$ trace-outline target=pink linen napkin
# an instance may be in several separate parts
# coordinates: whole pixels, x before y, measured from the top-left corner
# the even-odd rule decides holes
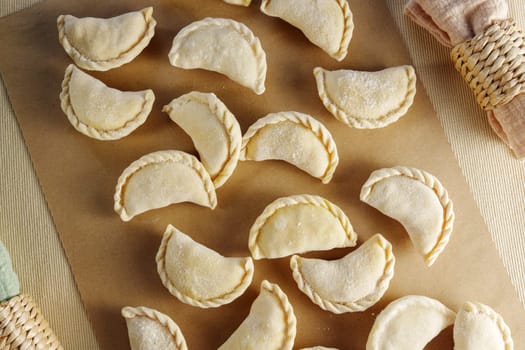
[[[413,21],[427,30],[442,44],[451,48],[466,41],[483,32],[494,22],[508,19],[508,6],[505,0],[409,0],[405,8],[405,12]],[[513,151],[517,158],[521,160],[525,160],[525,91],[523,90],[509,102],[498,106],[491,110],[487,110],[489,122],[496,133]],[[522,57],[525,52],[521,52]]]

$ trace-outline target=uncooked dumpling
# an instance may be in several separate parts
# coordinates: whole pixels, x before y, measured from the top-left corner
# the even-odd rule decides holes
[[[176,98],[163,108],[164,112],[168,113],[170,119],[179,125],[191,138],[199,154],[201,161],[208,172],[216,188],[222,186],[231,175],[236,167],[238,162],[241,147],[242,137],[240,127],[235,117],[215,94],[198,92],[194,91]]]
[[[416,91],[416,75],[412,66],[397,66],[374,72],[350,70],[343,70],[329,71],[319,67],[314,68],[314,73],[320,98],[327,110],[336,118],[346,124],[355,128],[381,128],[395,122],[407,112],[413,101]]]
[[[338,61],[342,60],[346,57],[354,26],[351,12],[347,0],[263,0],[260,8],[262,12],[270,16],[277,17],[282,19],[301,30],[308,39]]]
[[[377,170],[372,173],[362,188],[360,196],[361,200],[382,212],[384,214],[395,219],[401,223],[408,233],[412,242],[418,251],[423,257],[428,266],[432,265],[445,248],[450,238],[455,217],[452,203],[446,190],[436,177],[429,173],[419,169],[406,167],[396,167]]]
[[[397,350],[422,350],[434,338],[446,328],[454,323],[456,314],[440,302],[434,299],[428,297],[411,295],[396,300],[392,302],[377,316],[370,332],[366,346],[366,350],[384,350],[388,349]]]
[[[488,306],[477,302],[466,302],[458,312],[454,326],[454,350],[513,350],[514,348],[510,330],[501,316]]]
[[[385,293],[394,274],[395,257],[392,252],[392,246],[382,235],[376,234],[366,241],[356,250],[337,260],[327,261],[328,260],[303,258],[295,255],[291,258],[290,265],[293,272],[293,276],[300,290],[308,296],[312,301],[323,309],[337,314],[349,312],[363,311],[376,303]]]
[[[196,204],[214,209],[217,204],[215,189],[209,175],[200,162],[193,156],[182,151],[169,150],[153,152],[144,156],[129,165],[123,172],[118,180],[114,197],[114,208],[123,221],[128,221],[136,215],[150,210],[167,206],[171,204],[188,201]]]
[[[267,350],[292,350],[296,334],[296,318],[294,314],[292,306],[289,302],[287,297],[277,284],[272,284],[265,280],[261,284],[259,295],[252,304],[249,315],[245,319],[224,344],[220,346],[218,350],[262,349]]]
[[[251,283],[254,270],[252,258],[225,257],[197,242],[171,225],[168,225],[163,237],[161,245],[156,256],[157,270],[164,286],[181,301],[187,304],[203,308],[216,307],[229,303],[241,296]]]
[[[156,310],[145,307],[128,307],[123,308],[121,312],[126,321],[131,350],[187,350],[186,341],[178,325],[170,318],[166,315]]]
[[[230,19],[216,18],[205,18],[205,19],[194,22],[185,27],[175,36],[169,55],[170,62],[173,66],[188,69],[199,68],[217,72],[225,75],[234,81],[253,90],[258,95],[264,93],[267,66],[266,61],[266,55],[259,40],[247,26],[239,22]]]
[[[260,161],[267,160],[282,160],[293,165],[314,177],[319,178],[325,184],[331,180],[339,161],[337,149],[333,138],[329,131],[319,122],[309,115],[297,112],[281,112],[269,114],[259,119],[249,127],[243,137],[240,159]]]
[[[321,197],[312,195],[295,195],[293,196],[279,198],[267,206],[251,227],[249,235],[249,248],[254,259],[275,258],[317,250],[327,250],[335,248],[356,246],[357,235],[345,214],[336,205]]]
[[[131,12],[110,18],[94,18],[90,17],[80,18],[69,15],[62,15],[58,17],[57,22],[60,42],[66,52],[79,67],[88,70],[104,71],[118,67],[133,60],[149,43],[154,34],[156,22],[152,16],[153,8],[148,7],[138,11]]]
[[[70,122],[76,130],[90,137],[101,140],[114,140],[122,138],[128,135],[145,122],[151,110],[155,98],[152,90],[136,91],[122,91],[108,87],[103,83],[80,70],[72,64],[67,67],[62,85],[62,91],[60,95],[61,107]]]

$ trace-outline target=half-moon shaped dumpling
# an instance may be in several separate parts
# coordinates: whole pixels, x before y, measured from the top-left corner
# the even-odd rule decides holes
[[[301,30],[308,39],[338,61],[342,61],[346,57],[354,26],[351,12],[347,0],[263,0],[260,7],[261,11],[267,15],[280,18]]]
[[[416,75],[412,66],[401,66],[388,68],[377,72],[371,72],[351,70],[343,70],[329,71],[319,67],[314,68],[314,73],[320,98],[327,110],[340,121],[355,128],[364,128],[368,129],[384,127],[396,121],[406,113],[413,101],[416,91]]]
[[[251,227],[249,235],[249,248],[254,259],[273,258],[278,258],[315,250],[327,250],[335,248],[355,246],[357,237],[349,220],[338,206],[321,197],[312,195],[295,195],[280,198],[269,204]]]
[[[160,349],[171,350],[187,350],[186,341],[178,325],[170,318],[166,315],[158,311],[145,307],[128,307],[122,309],[121,314],[126,320],[130,344],[132,350],[156,350]]]
[[[339,350],[335,348],[330,348],[321,346],[313,346],[315,347],[303,348],[300,350]]]
[[[322,180],[326,184],[331,180],[339,161],[336,145],[330,132],[319,122],[309,115],[297,112],[281,112],[268,114],[250,126],[243,137],[240,159],[260,161],[265,160],[282,160],[291,164],[311,175]]]
[[[107,86],[103,83],[80,70],[72,64],[67,67],[62,85],[62,91],[60,95],[61,107],[70,122],[76,130],[90,137],[101,140],[114,140],[122,138],[128,135],[145,122],[151,110],[155,97],[152,90],[136,91],[128,91],[124,92]]]
[[[252,304],[249,315],[218,350],[256,349],[275,350],[291,350],[293,346],[296,334],[296,318],[294,314],[292,306],[289,302],[287,297],[277,284],[272,284],[265,280],[261,284],[259,295]]]
[[[170,62],[173,66],[188,69],[200,68],[220,73],[225,75],[232,80],[251,89],[258,95],[264,93],[267,67],[266,60],[266,55],[259,40],[247,26],[231,19],[213,18],[205,18],[205,19],[194,22],[183,28],[175,37],[169,55]]]
[[[209,175],[200,162],[193,156],[181,151],[167,150],[154,152],[143,156],[129,165],[119,177],[114,198],[114,209],[120,216],[123,221],[130,221],[134,216],[149,210],[163,207],[173,204],[187,201],[214,209],[217,204],[215,189]]]
[[[138,11],[131,12],[110,18],[79,18],[69,15],[58,16],[57,23],[59,34],[59,40],[66,52],[80,68],[90,70],[105,71],[130,62],[147,46],[154,35],[156,20],[152,17],[153,7],[148,7]]]
[[[418,251],[424,258],[428,266],[432,265],[445,248],[450,238],[455,217],[452,203],[446,190],[436,177],[427,172],[415,168],[403,167],[381,169],[374,171],[361,189],[360,199],[388,216],[393,218],[400,222],[407,231],[412,242]]]
[[[290,266],[293,272],[293,276],[300,290],[308,296],[312,301],[323,309],[337,314],[349,312],[363,311],[376,303],[385,293],[394,274],[395,257],[392,252],[391,244],[379,234],[375,234],[356,250],[337,260],[331,261],[304,258],[294,255],[290,261]]]
[[[454,323],[455,313],[437,300],[428,297],[411,295],[396,300],[390,303],[377,317],[369,334],[365,350],[403,349],[404,350],[420,350],[443,330]]]
[[[477,302],[466,302],[459,311],[456,318],[454,326],[454,350],[513,350],[514,348],[510,330],[501,316],[488,306]]]
[[[161,245],[156,256],[157,270],[164,286],[183,303],[203,308],[217,307],[231,302],[243,294],[250,284],[252,280],[254,269],[252,258],[225,257],[193,240],[188,236],[169,224],[163,237]]]
[[[209,174],[216,188],[224,184],[233,172],[238,162],[242,139],[241,129],[235,117],[214,93],[190,92],[171,101],[168,105],[164,106],[163,111],[168,113],[170,119],[179,125],[191,138],[200,156],[202,162]]]

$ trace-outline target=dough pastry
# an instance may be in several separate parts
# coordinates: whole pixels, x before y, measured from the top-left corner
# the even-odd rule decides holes
[[[243,6],[247,7],[251,4],[251,0],[222,0],[226,3],[233,5]]]
[[[251,258],[224,257],[216,252],[198,243],[171,225],[168,225],[163,237],[161,245],[156,256],[157,270],[164,286],[183,303],[203,308],[217,307],[231,302],[243,294],[252,281],[254,266]]]
[[[339,350],[335,348],[330,348],[321,346],[313,346],[315,347],[303,348],[300,350]]]
[[[79,18],[69,15],[62,15],[58,17],[57,22],[60,42],[66,52],[79,67],[88,70],[104,71],[121,66],[132,61],[147,46],[154,35],[156,20],[152,17],[153,7],[148,7],[138,11],[131,12],[107,19],[91,17]]]
[[[314,68],[314,73],[320,98],[327,110],[337,119],[346,124],[355,128],[364,128],[368,129],[384,127],[395,122],[407,112],[413,101],[416,91],[416,76],[413,66],[401,66],[388,68],[377,72],[370,72],[350,70],[343,70],[329,71],[319,67]]]
[[[256,220],[249,232],[249,248],[254,259],[273,258],[278,258],[315,250],[327,250],[335,248],[355,246],[357,237],[349,220],[340,208],[322,197],[311,195],[296,195],[277,199],[266,207],[263,212]]]
[[[292,306],[289,302],[287,297],[277,284],[272,284],[265,280],[261,284],[259,296],[254,301],[252,305],[248,316],[227,340],[218,350],[243,349],[286,350],[291,350],[293,346],[296,334],[296,318],[294,314]]]
[[[435,176],[416,168],[402,167],[378,169],[372,173],[362,188],[360,196],[361,200],[382,212],[382,213],[399,221],[407,231],[413,244],[424,259],[428,266],[432,265],[445,248],[450,238],[455,217],[452,203],[446,190]]]
[[[209,174],[216,188],[223,185],[233,172],[238,162],[242,139],[241,129],[235,117],[219,99],[212,93],[190,92],[171,101],[168,105],[164,106],[163,111],[190,136],[200,156],[202,162]]]
[[[123,172],[118,180],[114,197],[114,208],[123,221],[130,221],[134,216],[146,211],[167,206],[171,204],[187,201],[214,209],[217,204],[215,189],[209,175],[200,162],[193,156],[182,151],[168,150],[154,152],[146,155],[131,163]]]
[[[390,303],[377,317],[370,332],[366,346],[366,350],[383,350],[388,349],[421,350],[425,348],[426,344],[439,334],[443,330],[454,323],[455,313],[437,300],[428,297],[411,295],[396,300]]]
[[[128,135],[145,122],[151,110],[155,97],[152,90],[123,92],[106,86],[105,84],[85,73],[72,64],[66,68],[64,79],[62,83],[62,91],[60,95],[61,107],[70,122],[76,130],[90,137],[101,140],[114,140],[122,138]]]
[[[458,312],[454,326],[454,350],[513,350],[514,348],[511,332],[501,316],[488,306],[477,302],[466,302]]]
[[[323,309],[338,314],[349,312],[363,311],[376,303],[384,294],[387,289],[394,274],[395,257],[392,252],[391,244],[380,234],[376,234],[356,250],[337,260],[331,261],[304,258],[294,255],[290,261],[290,266],[293,272],[293,276],[300,290],[308,296],[312,301]]]
[[[348,4],[347,0],[263,0],[260,7],[261,11],[267,15],[280,18],[301,30],[308,39],[338,61],[342,61],[346,56],[354,27],[351,10]]]
[[[122,309],[121,314],[126,320],[130,344],[132,350],[156,350],[160,349],[167,350],[187,350],[186,341],[178,325],[170,318],[166,315],[155,310],[145,307],[131,307],[127,306]]]
[[[206,18],[199,21],[194,22],[183,28],[175,37],[169,55],[170,62],[173,66],[188,69],[200,68],[220,73],[225,75],[232,80],[251,89],[258,95],[264,93],[265,89],[264,85],[267,72],[266,55],[258,39],[246,25],[230,19],[214,18]]]
[[[339,160],[336,145],[330,132],[319,122],[309,115],[297,112],[280,112],[270,114],[258,120],[250,126],[243,137],[240,159],[260,161],[273,159],[286,161],[314,177],[321,179],[324,184],[329,183],[338,164]]]

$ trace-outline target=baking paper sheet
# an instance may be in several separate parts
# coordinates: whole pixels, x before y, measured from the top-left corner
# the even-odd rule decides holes
[[[525,314],[435,114],[421,84],[409,113],[395,124],[379,130],[358,130],[347,127],[333,118],[318,99],[312,68],[377,70],[411,62],[384,2],[349,0],[354,17],[355,29],[347,58],[339,63],[307,41],[300,31],[278,19],[265,16],[258,10],[259,0],[247,8],[228,5],[218,0],[100,1],[49,0],[30,9],[0,20],[0,69],[48,204],[84,303],[102,349],[126,349],[128,345],[125,323],[120,314],[120,307],[144,305],[168,314],[182,328],[190,349],[211,349],[219,347],[246,317],[263,279],[278,283],[288,296],[298,318],[296,348],[320,344],[345,349],[364,349],[368,333],[377,314],[392,300],[412,293],[435,297],[456,311],[466,300],[476,300],[490,305],[504,316],[512,331],[516,345],[525,343]],[[301,193],[322,195],[345,210],[359,236],[359,244],[378,231],[392,242],[397,261],[391,286],[379,303],[365,312],[336,315],[323,311],[298,290],[289,268],[289,258],[256,261],[254,281],[246,293],[231,304],[215,309],[199,309],[181,303],[163,287],[156,272],[155,255],[166,225],[172,224],[198,241],[227,256],[249,256],[247,244],[250,226],[266,205],[281,196]],[[196,154],[189,137],[162,112],[161,108],[174,98],[192,90],[214,92],[238,118],[243,132],[257,119],[271,112],[294,110],[313,115],[331,131],[338,146],[340,163],[330,184],[326,185],[289,165],[278,161],[241,162],[230,180],[217,191],[219,205],[214,211],[191,204],[180,204],[142,214],[125,224],[113,210],[113,196],[117,178],[126,166],[144,154],[161,149],[177,149]],[[153,111],[144,125],[122,140],[105,142],[91,139],[75,131],[61,110],[58,97],[65,68],[71,61],[59,44],[56,26],[57,15],[108,17],[153,5],[157,25],[155,37],[142,54],[131,63],[111,71],[90,73],[110,86],[124,90],[154,89],[156,97]],[[358,200],[360,189],[372,170],[396,165],[414,166],[428,171],[440,178],[453,200],[457,218],[450,244],[434,265],[429,269],[414,249],[401,225]],[[183,26],[205,17],[232,18],[248,25],[259,38],[267,54],[268,68],[265,95],[259,96],[216,73],[199,70],[187,71],[170,66],[167,56],[173,37]],[[451,328],[430,344],[429,349],[452,349]],[[355,248],[305,254],[310,257],[339,258]]]

